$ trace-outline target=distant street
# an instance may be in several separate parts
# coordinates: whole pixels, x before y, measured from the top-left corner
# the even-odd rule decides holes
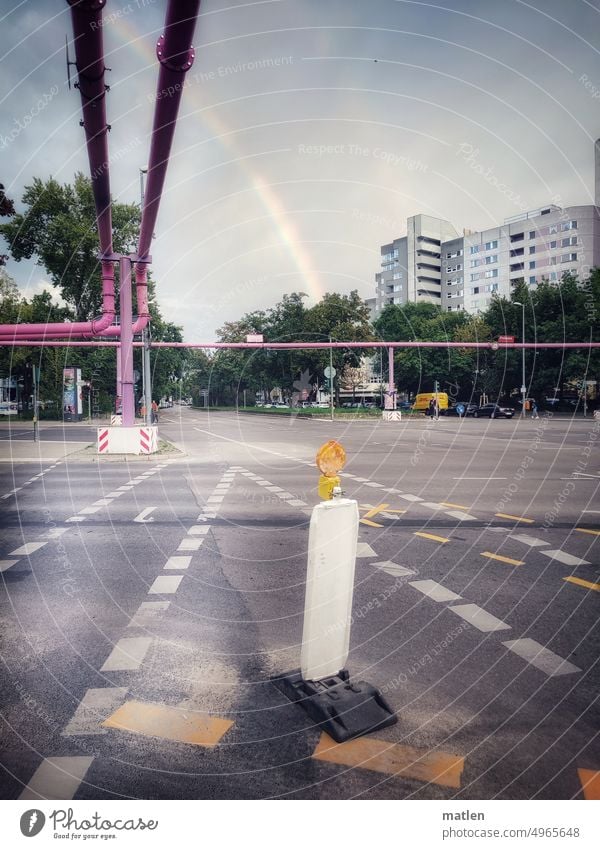
[[[80,453],[96,437],[93,426],[42,423],[40,443],[31,441],[31,424],[0,423],[1,581],[1,795],[5,799],[229,798],[583,799],[583,787],[600,769],[599,709],[600,675],[600,420],[561,417],[520,420],[329,421],[205,412],[177,406],[161,412],[160,434],[181,451],[121,462]],[[379,687],[398,714],[398,725],[337,747],[272,685],[270,676],[299,667],[310,509],[318,502],[315,452],[332,437],[343,443],[349,459],[341,478],[345,493],[359,502],[361,521],[351,636],[350,673]]]

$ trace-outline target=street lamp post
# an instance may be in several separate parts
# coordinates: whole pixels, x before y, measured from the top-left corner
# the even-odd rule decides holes
[[[514,305],[522,307],[522,338],[521,340],[523,345],[522,350],[522,383],[521,387],[522,401],[522,416],[525,416],[526,385],[525,380],[525,350],[524,346],[525,342],[525,307],[524,303],[513,301]]]
[[[143,392],[145,412],[145,423],[148,427],[152,422],[152,382],[150,356],[151,334],[149,326],[146,326],[142,332],[142,339],[144,344],[142,352],[142,370]],[[144,175],[147,174],[147,168],[139,168],[140,180],[140,206],[143,211],[144,197]]]

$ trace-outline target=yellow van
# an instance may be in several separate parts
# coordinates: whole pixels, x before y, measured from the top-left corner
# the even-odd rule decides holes
[[[447,393],[441,392],[437,393],[425,393],[417,394],[415,401],[412,407],[413,411],[420,411],[425,412],[429,406],[431,400],[437,397],[440,411],[448,410],[449,402]]]

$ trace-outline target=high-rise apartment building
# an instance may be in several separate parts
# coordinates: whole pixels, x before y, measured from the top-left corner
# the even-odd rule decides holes
[[[533,287],[545,280],[557,283],[567,271],[583,279],[587,277],[591,268],[600,266],[600,197],[595,196],[596,204],[563,208],[553,204],[506,219],[502,225],[477,232],[466,231],[461,237],[448,221],[424,215],[413,216],[407,220],[407,235],[381,247],[381,271],[376,274],[376,297],[370,301],[373,317],[377,317],[386,305],[425,302],[435,303],[447,311],[465,310],[475,314],[486,309],[494,295],[509,297],[518,279]],[[600,193],[600,140],[595,145],[596,167],[596,191]]]

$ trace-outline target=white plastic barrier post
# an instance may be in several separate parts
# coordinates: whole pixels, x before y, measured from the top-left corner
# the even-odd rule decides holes
[[[344,668],[348,656],[359,518],[357,502],[351,499],[336,498],[316,505],[312,511],[309,536],[307,580],[301,659],[301,672],[303,680],[315,680],[334,675]]]

